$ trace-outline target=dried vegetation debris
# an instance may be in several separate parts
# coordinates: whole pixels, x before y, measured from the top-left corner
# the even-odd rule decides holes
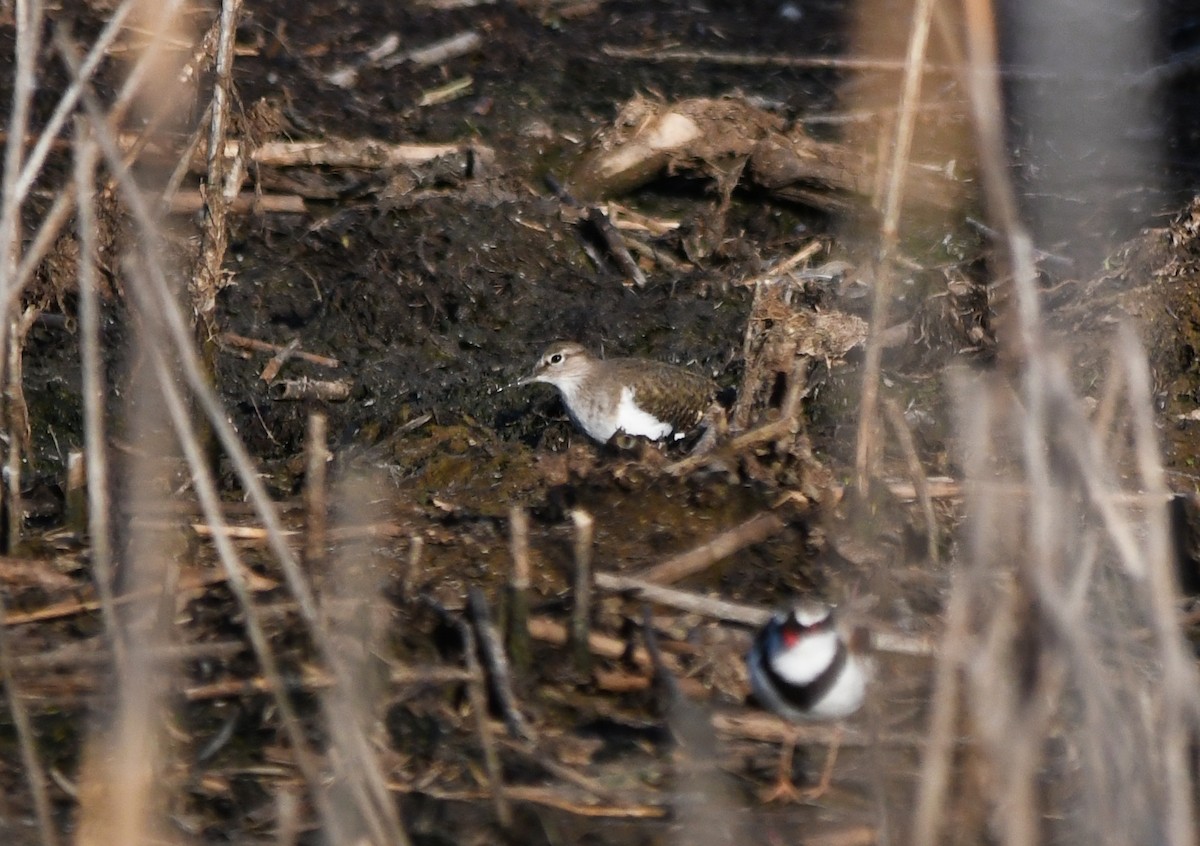
[[[589,150],[572,169],[571,186],[582,198],[603,198],[627,193],[660,176],[693,171],[716,180],[720,195],[726,197],[741,180],[766,190],[774,199],[805,204],[829,212],[867,212],[874,187],[872,162],[846,145],[812,138],[799,122],[792,123],[740,98],[694,99],[671,102],[639,96],[624,104],[613,124],[597,133]],[[921,205],[949,209],[963,190],[962,182],[914,166],[910,170],[910,196]]]
[[[957,354],[969,354],[988,360],[996,351],[995,320],[1000,309],[994,301],[996,295],[991,286],[975,278],[959,266],[952,266],[942,271],[944,286],[941,291],[935,290],[918,306],[910,320],[908,338],[912,344],[934,349],[950,350]]]
[[[581,677],[566,663],[562,622],[571,539],[562,520],[582,507],[595,511],[598,575],[624,573],[663,558],[675,563],[692,551],[705,567],[732,557],[717,541],[742,533],[735,563],[692,578],[720,596],[767,602],[832,581],[838,594],[860,577],[906,563],[874,543],[861,559],[836,542],[837,568],[813,564],[827,548],[810,503],[834,504],[840,491],[832,465],[812,441],[805,409],[811,367],[836,365],[862,343],[868,329],[846,288],[791,274],[755,281],[740,357],[728,355],[748,298],[728,281],[760,267],[792,232],[767,243],[739,232],[739,252],[682,246],[689,265],[663,250],[630,250],[650,276],[646,292],[627,293],[605,268],[563,257],[576,247],[531,200],[524,172],[496,171],[495,151],[477,140],[421,147],[368,139],[280,140],[289,129],[278,110],[259,102],[240,126],[256,186],[320,200],[379,200],[365,218],[339,210],[298,236],[267,216],[246,225],[266,229],[264,260],[276,266],[313,264],[295,303],[247,272],[243,299],[227,291],[227,318],[285,334],[305,333],[361,371],[377,366],[373,393],[355,397],[385,435],[376,458],[394,474],[383,495],[405,511],[393,520],[341,528],[369,535],[389,579],[383,595],[335,608],[344,622],[392,628],[395,640],[370,656],[388,737],[376,749],[396,792],[462,800],[528,801],[580,816],[660,817],[674,801],[668,731],[635,628],[639,592],[626,588],[602,600],[593,620],[597,670]],[[637,453],[604,452],[578,443],[557,452],[528,401],[514,412],[481,397],[480,384],[524,363],[524,345],[551,340],[524,336],[567,327],[628,344],[656,332],[655,346],[724,362],[727,383],[741,370],[731,439],[709,457],[681,458],[641,444]],[[715,180],[720,199],[694,216],[724,232],[735,186],[750,183],[776,199],[834,211],[864,209],[875,165],[739,98],[658,100],[635,96],[575,171],[575,187],[588,197],[632,190],[663,174],[694,172]],[[421,596],[458,615],[467,589],[485,584],[499,596],[508,561],[504,518],[516,502],[536,509],[534,580],[545,641],[519,692],[542,744],[498,741],[507,781],[501,788],[487,767],[487,737],[467,720],[487,710],[463,692],[480,678],[462,667],[464,642],[442,631]],[[273,734],[262,695],[268,688],[245,647],[232,597],[210,569],[186,573],[178,595],[186,661],[175,691],[186,701],[237,700]],[[657,616],[668,664],[695,698],[735,707],[744,701],[745,632],[690,612]],[[921,293],[896,337],[932,348],[941,360],[992,347],[993,291],[956,265]],[[97,628],[86,570],[76,567],[69,578],[10,571],[25,626],[52,619],[72,621],[33,635],[62,641]],[[209,810],[235,799],[229,783],[253,781],[261,806],[239,805],[249,828],[273,818],[261,797],[293,788],[295,761],[275,749],[269,773],[247,769],[243,748],[228,748],[214,763],[200,754],[203,783],[192,796],[209,807],[185,820],[203,826]],[[315,668],[303,624],[281,592],[272,563],[255,559],[251,586],[272,622],[269,635],[286,661],[292,692],[309,704],[332,682]],[[716,715],[711,726],[724,727],[726,764],[739,789],[749,786],[753,752],[734,738],[781,739],[786,731],[774,720],[738,733],[727,727],[762,716],[741,709]],[[17,664],[26,693],[46,707],[75,707],[102,682],[93,675],[51,680]],[[244,419],[293,450],[297,428],[279,429],[251,391],[232,391]],[[963,186],[916,168],[913,199],[948,204]],[[739,310],[714,331],[696,317],[708,304],[680,303],[700,291],[734,292],[709,310]],[[940,573],[920,572],[927,586],[919,624],[940,609]],[[538,232],[517,251],[498,253],[507,225]],[[1193,250],[1196,214],[1171,230],[1173,248]],[[338,309],[368,340],[346,331],[316,327]],[[442,205],[402,230],[396,211],[412,212],[431,199]],[[49,273],[69,277],[77,258],[67,244]],[[912,516],[898,506],[875,520],[905,529]],[[337,583],[338,572],[311,573],[318,590]],[[826,809],[833,815],[852,814],[858,795]],[[299,471],[279,479],[281,492],[299,488]],[[248,524],[240,542],[255,545],[263,536]],[[190,741],[198,745],[211,728],[205,716]],[[648,229],[656,237],[680,228],[670,221]],[[1165,275],[1186,276],[1192,267],[1166,264]],[[465,208],[476,212],[475,229],[459,223]],[[900,715],[913,725],[922,699]],[[856,829],[857,841],[872,842],[874,829]],[[87,659],[95,665],[111,659],[98,648]],[[521,428],[504,426],[516,414],[528,418]],[[867,272],[846,274],[871,288]],[[493,216],[478,210],[511,204]],[[858,794],[861,766],[849,785]]]
[[[755,281],[753,302],[744,333],[742,353],[744,368],[729,420],[735,443],[745,442],[747,449],[739,458],[746,473],[755,480],[788,489],[810,501],[825,499],[832,475],[814,453],[802,404],[810,394],[809,372],[817,363],[831,367],[866,340],[867,324],[861,317],[819,304],[830,298],[818,286],[783,275]],[[758,442],[749,442],[756,430],[765,436]]]
[[[103,300],[111,300],[120,284],[119,260],[126,250],[132,232],[127,211],[122,208],[119,196],[113,191],[97,192],[94,203],[96,228],[94,233],[99,293]],[[77,234],[72,228],[60,233],[36,270],[34,283],[27,289],[26,301],[37,302],[44,308],[52,303],[64,314],[73,313],[72,299],[77,289],[79,253],[80,249]]]
[[[1093,410],[1072,383],[1073,373],[1058,350],[1039,349],[1025,364],[1016,389],[1003,373],[988,373],[963,384],[957,394],[964,472],[971,481],[963,537],[969,548],[947,602],[945,643],[930,729],[931,749],[921,783],[917,841],[932,842],[940,830],[1026,829],[1030,842],[1136,843],[1163,838],[1164,827],[1191,834],[1194,790],[1180,768],[1187,744],[1181,736],[1196,732],[1194,655],[1179,633],[1179,599],[1170,572],[1172,551],[1166,527],[1164,476],[1155,451],[1158,435],[1145,360],[1132,329],[1124,326],[1112,344],[1099,408]],[[952,717],[972,726],[966,753],[972,778],[958,796],[944,776],[955,772]],[[980,808],[1015,807],[1015,816],[982,818]]]
[[[1148,228],[1115,250],[1095,278],[1083,281],[1069,279],[1047,287],[1045,295],[1050,323],[1059,331],[1074,360],[1074,379],[1093,398],[1115,364],[1110,339],[1114,323],[1131,322],[1145,346],[1153,377],[1155,402],[1171,418],[1182,421],[1200,405],[1200,356],[1195,352],[1200,349],[1200,197],[1195,198],[1164,227]],[[1196,457],[1188,422],[1166,429],[1174,453],[1171,464],[1190,465]]]

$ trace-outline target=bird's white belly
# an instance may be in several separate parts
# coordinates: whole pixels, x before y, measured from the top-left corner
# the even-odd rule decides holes
[[[767,708],[795,722],[814,720],[838,719],[856,712],[863,703],[870,666],[861,656],[848,655],[835,681],[818,699],[802,711],[769,681],[763,662],[771,659],[754,649],[750,656],[751,681],[757,697]],[[782,683],[801,687],[814,683],[835,659],[838,648],[838,636],[834,631],[812,635],[791,649],[775,656],[771,665]]]
[[[615,415],[615,430],[609,437],[618,430],[632,436],[641,436],[656,440],[671,434],[673,427],[638,407],[632,388],[624,387],[621,392]]]
[[[821,719],[836,719],[850,715],[859,709],[863,702],[865,694],[866,675],[862,662],[854,658],[849,658],[837,680],[827,693],[814,704],[810,712],[812,718]]]
[[[591,438],[601,443],[606,443],[619,431],[629,435],[657,440],[672,434],[673,428],[670,423],[663,422],[637,405],[633,388],[622,387],[617,395],[606,391],[585,391],[577,384],[569,383],[560,385],[568,411],[576,425]]]

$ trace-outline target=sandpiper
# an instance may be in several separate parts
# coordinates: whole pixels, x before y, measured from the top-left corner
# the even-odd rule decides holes
[[[854,713],[863,703],[869,673],[866,659],[855,652],[837,627],[833,607],[806,601],[788,611],[775,614],[757,634],[747,657],[750,680],[756,700],[764,707],[792,722],[838,720]],[[785,744],[781,753],[778,781],[763,797],[764,801],[785,800],[812,800],[822,795],[829,787],[840,741],[840,726],[830,746],[820,779],[815,787],[800,792],[791,781],[791,768],[795,737]]]
[[[716,386],[709,378],[681,367],[656,361],[630,358],[598,359],[576,342],[556,342],[546,349],[530,375],[516,384],[546,383],[558,388],[571,420],[592,439],[605,444],[617,433],[653,439],[682,438],[701,423],[714,400]]]

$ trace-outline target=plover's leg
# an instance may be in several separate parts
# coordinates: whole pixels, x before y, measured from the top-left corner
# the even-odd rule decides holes
[[[795,747],[798,741],[795,732],[790,732],[788,737],[781,746],[777,779],[774,785],[760,792],[759,797],[762,802],[786,802],[797,803],[803,801],[805,797],[805,793],[797,788],[793,781],[791,774]]]
[[[818,783],[812,787],[800,792],[804,800],[811,801],[821,797],[826,793],[831,785],[834,768],[843,734],[843,729],[841,725],[836,725],[833,736],[826,756],[826,760]]]

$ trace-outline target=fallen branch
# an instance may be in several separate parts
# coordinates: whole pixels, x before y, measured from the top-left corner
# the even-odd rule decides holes
[[[756,628],[764,624],[773,612],[765,608],[704,596],[696,593],[652,583],[640,578],[600,573],[594,578],[597,588],[630,594],[636,598],[683,611]],[[928,636],[900,634],[871,630],[871,649],[876,652],[921,656],[935,654],[935,639]]]
[[[6,614],[4,625],[9,627],[79,615],[100,609],[102,603],[97,599],[90,600],[74,600],[58,603],[28,612]],[[215,571],[202,576],[181,579],[178,592],[178,596],[185,596],[191,591],[199,590],[228,581],[228,575],[223,571]],[[264,592],[278,588],[279,583],[250,572],[246,577],[248,586],[254,592]],[[116,598],[114,605],[120,605],[158,595],[160,592],[156,590],[131,592]]]
[[[281,345],[243,336],[226,331],[217,337],[220,342],[231,347],[260,352],[279,354],[291,345]],[[302,351],[297,349],[290,352],[293,357],[324,367],[333,368],[341,367],[338,359]]]
[[[504,653],[501,639],[492,622],[487,600],[482,590],[476,585],[468,591],[468,603],[472,626],[478,644],[486,679],[490,682],[493,699],[498,705],[503,716],[506,727],[511,736],[534,741],[534,733],[518,706],[507,659]]]
[[[626,806],[585,804],[575,801],[548,787],[534,786],[508,785],[503,789],[504,797],[510,800],[530,802],[581,816],[632,819],[659,818],[667,816],[667,808],[651,805]],[[389,782],[388,789],[400,793],[418,793],[438,800],[458,802],[476,802],[490,795],[479,791],[453,791],[437,790],[421,785]]]
[[[719,561],[746,547],[767,540],[780,532],[786,525],[785,521],[775,513],[768,512],[759,514],[740,524],[714,537],[690,551],[674,556],[638,575],[647,582],[663,584],[675,582],[700,572]]]
[[[437,42],[402,53],[393,55],[379,61],[378,65],[386,70],[406,62],[419,66],[423,66],[443,64],[449,60],[474,52],[482,46],[484,40],[475,30],[467,30]]]
[[[260,194],[249,191],[243,191],[229,201],[227,210],[232,213],[239,214],[287,213],[304,214],[307,210],[303,197],[295,194]],[[198,190],[177,191],[169,197],[169,212],[175,214],[189,214],[203,210],[206,206],[206,199]]]
[[[602,589],[632,594],[637,598],[676,609],[722,620],[755,627],[763,625],[771,617],[771,612],[760,608],[713,598],[656,584],[643,579],[598,572],[595,577],[595,585]]]
[[[844,747],[869,747],[874,741],[870,732],[856,726],[840,726],[835,723],[793,723],[768,712],[754,709],[743,709],[736,711],[725,711],[713,713],[711,720],[713,729],[727,737],[773,743],[787,742],[794,736],[799,744],[828,745],[838,732],[842,731],[840,745]],[[879,737],[877,741],[886,746],[923,748],[927,739],[919,733],[899,733]]]
[[[465,157],[470,163],[494,157],[494,150],[476,143],[449,144],[393,144],[375,139],[330,139],[307,141],[268,142],[253,149],[249,158],[257,164],[282,167],[303,165],[312,166],[377,168],[386,167],[416,166],[428,163],[436,159],[457,155]],[[240,142],[228,142],[227,148]]]
[[[350,397],[351,383],[345,380],[315,380],[302,377],[298,379],[275,381],[268,387],[268,395],[272,400],[283,401],[315,400],[329,402],[344,402]]]

